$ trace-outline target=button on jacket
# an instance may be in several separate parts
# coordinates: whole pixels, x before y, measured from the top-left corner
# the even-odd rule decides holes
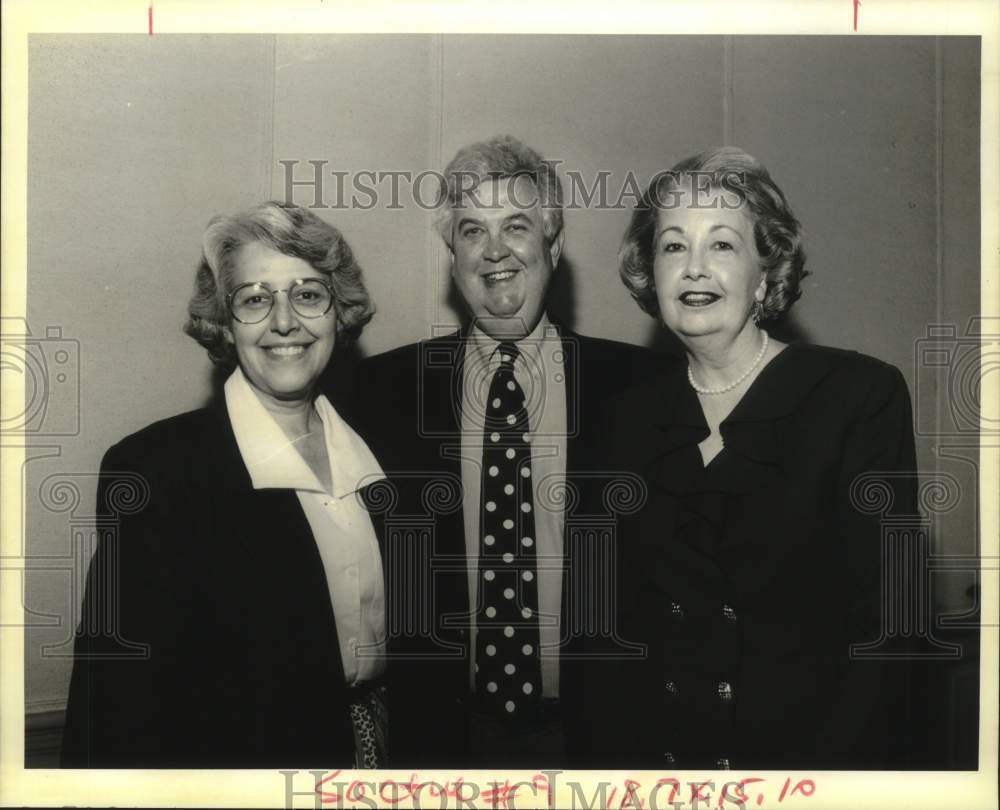
[[[881,623],[880,587],[883,563],[880,517],[852,504],[852,486],[861,474],[886,473],[894,517],[915,513],[915,464],[910,402],[905,383],[897,369],[857,353],[791,344],[765,367],[721,427],[725,448],[705,468],[697,446],[709,433],[698,400],[681,367],[615,400],[609,431],[610,467],[639,473],[650,488],[647,506],[620,525],[627,595],[625,636],[649,645],[646,660],[621,666],[621,681],[634,686],[626,715],[637,718],[632,764],[645,767],[736,768],[882,768],[899,761],[898,743],[920,726],[915,716],[904,715],[908,674],[906,662],[852,659],[849,645],[878,640]]]

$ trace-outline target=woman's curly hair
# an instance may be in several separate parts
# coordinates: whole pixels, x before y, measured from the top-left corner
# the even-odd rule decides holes
[[[357,338],[374,313],[374,307],[363,282],[362,271],[346,241],[338,230],[307,209],[292,205],[269,201],[242,212],[214,217],[206,228],[203,238],[202,258],[195,273],[195,290],[188,304],[188,319],[183,330],[205,348],[213,362],[227,368],[235,368],[237,362],[234,347],[226,336],[231,320],[225,297],[232,288],[235,255],[241,247],[253,243],[260,243],[280,253],[304,260],[315,270],[328,278],[333,289],[337,342],[349,342]]]
[[[660,318],[653,271],[655,235],[659,210],[669,207],[686,184],[697,183],[697,191],[716,190],[737,196],[751,218],[757,251],[761,259],[761,269],[765,272],[767,292],[762,305],[761,319],[774,318],[786,312],[801,295],[800,282],[807,274],[804,268],[805,254],[801,244],[801,227],[791,210],[782,191],[772,179],[765,167],[748,154],[735,147],[722,147],[700,153],[681,161],[671,169],[655,176],[634,210],[619,253],[619,274],[632,296],[643,310],[654,317]]]

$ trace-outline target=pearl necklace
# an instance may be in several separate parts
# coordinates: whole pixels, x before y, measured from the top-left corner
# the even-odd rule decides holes
[[[769,338],[768,333],[764,330],[760,330],[763,336],[762,345],[750,365],[742,375],[732,383],[721,387],[713,388],[703,387],[695,381],[690,365],[688,366],[687,373],[688,379],[692,387],[698,394],[705,395],[715,395],[725,393],[739,386],[757,367],[765,355],[769,342]]]

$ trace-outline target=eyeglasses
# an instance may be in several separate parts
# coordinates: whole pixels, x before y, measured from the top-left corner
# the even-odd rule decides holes
[[[315,278],[294,280],[286,290],[272,290],[262,282],[248,282],[237,287],[226,296],[227,305],[234,319],[243,324],[254,324],[262,322],[271,314],[278,293],[284,292],[293,311],[299,316],[309,319],[321,317],[330,311],[333,304],[333,296],[331,287],[326,281]]]

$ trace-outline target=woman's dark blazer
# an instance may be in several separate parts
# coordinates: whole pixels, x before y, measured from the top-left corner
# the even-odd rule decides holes
[[[98,490],[99,544],[89,571],[70,690],[62,754],[62,767],[171,768],[351,767],[354,747],[340,650],[323,564],[294,490],[254,490],[238,449],[223,400],[216,405],[156,423],[112,446],[103,460]]]
[[[850,645],[878,641],[883,613],[879,594],[883,569],[882,518],[914,514],[916,483],[910,401],[905,383],[896,368],[857,353],[806,345],[790,345],[765,367],[721,427],[725,449],[704,469],[697,446],[709,431],[682,364],[654,382],[626,393],[615,402],[609,434],[612,467],[641,474],[648,488],[648,504],[619,528],[625,575],[625,637],[649,645],[646,660],[623,667],[636,723],[632,766],[735,768],[881,768],[897,763],[896,742],[904,742],[907,664],[850,655]],[[895,502],[885,516],[872,509],[872,495],[891,490]],[[874,474],[886,482],[887,490],[860,476]]]

